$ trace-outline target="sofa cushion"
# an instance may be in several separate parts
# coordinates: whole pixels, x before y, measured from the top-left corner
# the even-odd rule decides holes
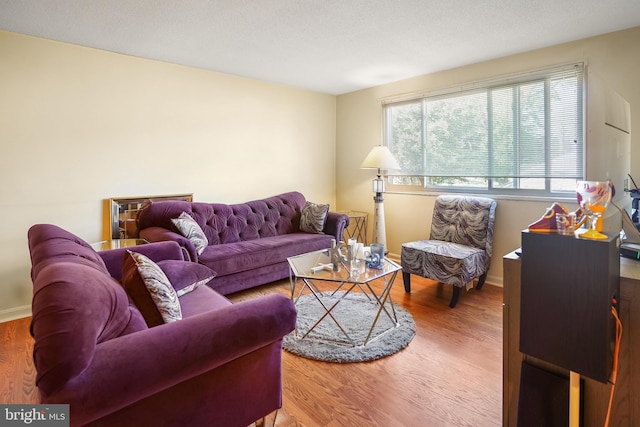
[[[33,355],[37,371],[36,384],[46,396],[61,387],[70,379],[82,372],[91,362],[96,344],[127,334],[146,329],[145,323],[137,309],[131,306],[126,294],[121,285],[108,275],[82,262],[58,262],[40,269],[34,280],[34,293],[32,303],[33,317],[31,323],[31,330],[35,340]]]
[[[181,309],[177,294],[166,275],[158,265],[142,254],[128,251],[129,256],[125,256],[123,266],[122,285],[125,289],[142,314],[149,327],[180,320],[182,316]]]
[[[186,318],[203,313],[220,309],[232,305],[232,302],[208,286],[202,286],[197,288],[193,291],[180,297],[183,318]]]
[[[208,244],[208,240],[199,224],[186,212],[182,212],[178,217],[171,220],[176,230],[185,237],[191,241],[195,247],[198,254],[201,254]]]
[[[329,204],[317,204],[307,201],[302,211],[300,222],[300,230],[304,232],[313,233],[323,233],[323,231],[326,221],[327,214],[329,210]]]
[[[329,248],[333,236],[305,233],[291,233],[289,234],[221,245],[208,246],[199,258],[199,262],[215,270],[218,276],[226,275],[259,268],[265,266],[285,262],[288,257],[316,250]],[[214,287],[215,278],[210,284]]]
[[[196,288],[207,283],[216,276],[216,272],[204,265],[192,262],[179,260],[162,260],[157,263],[165,274],[172,286],[176,291],[178,297],[193,291]]]

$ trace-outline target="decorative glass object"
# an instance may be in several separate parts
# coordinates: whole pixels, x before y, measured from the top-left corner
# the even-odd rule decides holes
[[[608,181],[578,181],[576,189],[578,203],[584,209],[588,219],[588,231],[579,235],[579,237],[589,239],[602,240],[607,239],[607,236],[598,230],[601,217],[611,199],[613,190],[611,183]]]

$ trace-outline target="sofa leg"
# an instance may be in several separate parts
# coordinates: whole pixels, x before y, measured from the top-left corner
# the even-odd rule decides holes
[[[460,287],[454,286],[453,287],[453,294],[450,302],[449,305],[450,308],[454,308],[456,305],[458,301],[460,293]]]
[[[483,287],[484,284],[487,277],[488,272],[485,272],[485,273],[480,276],[479,275],[478,281],[476,285],[476,289],[479,290]]]
[[[404,272],[403,270],[402,275],[404,284],[405,292],[410,294],[411,290],[410,277],[410,273]]]

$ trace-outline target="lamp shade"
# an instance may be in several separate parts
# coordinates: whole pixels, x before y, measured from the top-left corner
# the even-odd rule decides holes
[[[382,169],[389,170],[399,170],[400,166],[389,150],[386,146],[375,146],[370,152],[360,166],[361,169],[378,169],[378,171]]]

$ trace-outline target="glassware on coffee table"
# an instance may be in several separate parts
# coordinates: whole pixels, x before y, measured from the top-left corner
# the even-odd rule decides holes
[[[295,332],[298,339],[306,339],[319,323],[328,317],[337,325],[348,341],[339,343],[354,346],[364,346],[393,329],[399,325],[390,294],[393,283],[401,266],[386,257],[380,268],[369,268],[362,259],[356,268],[351,269],[351,263],[347,262],[340,265],[338,271],[329,266],[331,261],[327,250],[321,250],[287,258],[290,268],[291,299],[295,304],[304,293],[312,294],[324,309],[324,314],[306,331],[299,331],[297,327]],[[367,296],[368,300],[379,305],[376,315],[373,319],[368,335],[362,343],[356,342],[350,337],[332,311],[348,294],[359,291]],[[394,326],[373,337],[372,334],[380,316],[383,312],[388,316]],[[341,291],[345,291],[338,300],[330,305],[323,298],[320,286],[329,287],[332,296]],[[378,295],[371,286],[371,282],[378,279],[384,280],[384,289]]]

